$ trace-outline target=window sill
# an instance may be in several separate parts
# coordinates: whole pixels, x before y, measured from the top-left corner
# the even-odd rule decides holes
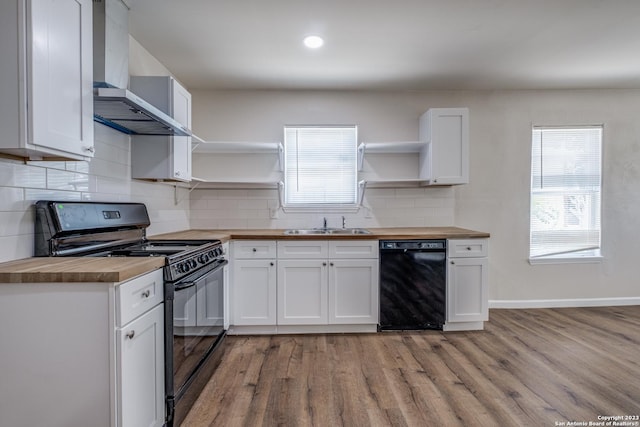
[[[566,264],[589,263],[601,263],[604,257],[599,254],[588,254],[590,255],[576,256],[571,256],[563,255],[529,258],[529,264],[532,265],[555,264]]]

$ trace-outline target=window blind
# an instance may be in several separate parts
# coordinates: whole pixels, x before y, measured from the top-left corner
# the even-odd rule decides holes
[[[559,256],[568,258],[599,254],[601,234],[601,177],[602,125],[565,128],[534,127],[532,133],[531,201],[530,222],[530,258]]]
[[[357,195],[357,126],[352,126],[286,126],[284,130],[285,166],[285,206],[335,205],[355,204]]]

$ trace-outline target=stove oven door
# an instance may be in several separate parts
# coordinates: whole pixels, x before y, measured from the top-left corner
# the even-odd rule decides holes
[[[206,365],[215,359],[210,356],[224,337],[224,302],[223,271],[225,262],[204,273],[198,272],[179,282],[165,284],[165,322],[166,332],[165,337],[166,385],[168,425],[178,425],[181,418],[185,416],[201,389],[198,389],[199,377],[210,375],[212,368]]]

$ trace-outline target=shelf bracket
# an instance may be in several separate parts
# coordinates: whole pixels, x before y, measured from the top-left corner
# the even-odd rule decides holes
[[[357,158],[357,169],[358,171],[362,171],[363,167],[365,150],[366,148],[366,144],[362,143],[358,146],[357,151],[358,149]]]
[[[181,202],[185,200],[186,196],[179,199],[178,188],[184,188],[188,190],[186,195],[190,195],[190,193],[198,187],[201,182],[202,181],[197,181],[197,182],[189,187],[181,187],[177,185],[174,185],[174,205],[177,205],[176,206]]]
[[[278,143],[277,148],[278,153],[279,171],[282,172],[284,171],[284,150],[283,145],[282,143]]]

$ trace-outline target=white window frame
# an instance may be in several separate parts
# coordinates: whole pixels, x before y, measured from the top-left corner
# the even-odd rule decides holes
[[[336,212],[356,212],[359,208],[358,202],[357,141],[357,132],[358,130],[356,125],[286,125],[284,128],[284,175],[283,202],[282,207],[285,212],[307,212],[311,211]],[[293,198],[288,191],[291,185],[295,185],[296,179],[291,177],[292,172],[297,167],[293,165],[293,157],[289,151],[290,150],[287,137],[287,131],[294,129],[307,129],[312,129],[316,128],[325,129],[353,129],[354,133],[353,144],[353,163],[349,165],[347,171],[353,174],[352,188],[347,191],[353,192],[353,201],[342,203],[320,202],[316,203],[308,202],[291,202]]]
[[[600,262],[602,258],[601,250],[602,232],[602,186],[604,131],[604,125],[579,125],[575,126],[532,126],[532,146],[530,200],[530,210],[529,221],[530,227],[529,250],[529,264],[585,263],[590,262]],[[594,128],[600,130],[599,149],[599,180],[597,190],[577,189],[570,187],[552,187],[547,190],[543,189],[543,184],[535,180],[537,176],[544,180],[544,168],[543,145],[536,157],[536,134],[543,138],[546,130],[550,134],[558,131],[593,130]],[[599,197],[596,201],[590,199],[588,205],[592,207],[587,216],[589,224],[587,226],[590,231],[597,232],[597,243],[590,247],[563,250],[552,251],[545,253],[534,254],[535,247],[534,245],[535,233],[542,234],[546,232],[534,224],[535,197],[542,195],[551,196],[554,192],[558,195],[562,195],[564,200],[562,210],[566,216],[566,197],[575,197],[576,192],[582,192],[586,198]],[[548,231],[571,234],[571,230],[565,224],[564,228]],[[552,161],[547,158],[546,168],[553,167]],[[540,165],[541,170],[537,173],[534,166]],[[544,143],[541,138],[539,144]],[[569,174],[561,176],[572,176]],[[545,175],[549,177],[553,175]]]

